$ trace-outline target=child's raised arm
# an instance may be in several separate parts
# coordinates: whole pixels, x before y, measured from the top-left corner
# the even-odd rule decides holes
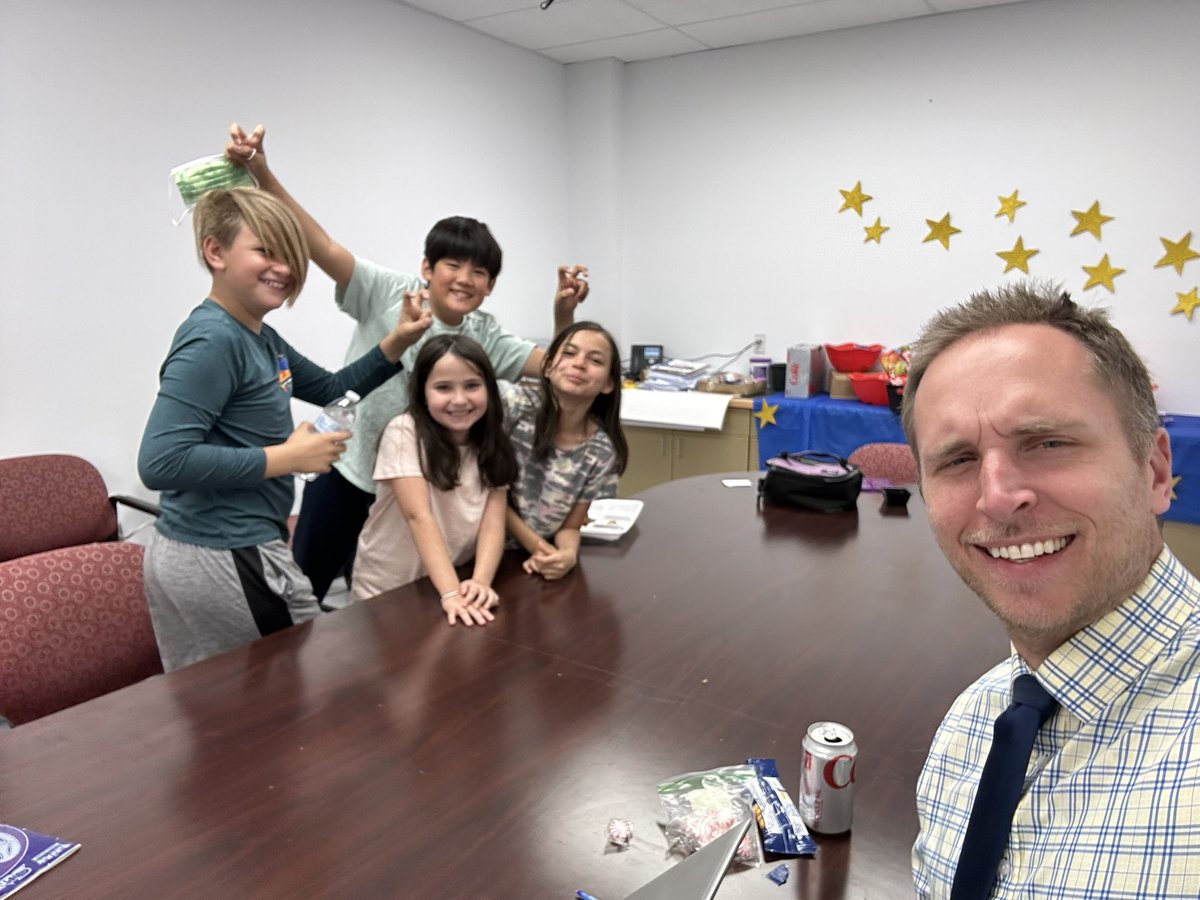
[[[587,280],[589,273],[588,266],[578,265],[571,266],[560,265],[557,269],[558,281],[553,303],[555,335],[574,323],[575,312],[579,304],[583,302],[591,290]],[[535,378],[541,375],[545,352],[536,346],[530,353],[522,369],[522,375]]]
[[[263,142],[265,135],[265,127],[259,124],[248,136],[237,122],[230,127],[230,138],[225,149],[226,155],[232,162],[244,166],[254,177],[261,188],[281,201],[295,213],[309,246],[311,259],[340,287],[348,285],[354,271],[355,261],[352,253],[332,238],[286,190],[270,170],[267,164]]]

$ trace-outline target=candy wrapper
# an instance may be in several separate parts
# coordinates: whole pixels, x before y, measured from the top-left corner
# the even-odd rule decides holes
[[[789,871],[786,864],[780,864],[767,873],[767,877],[776,884],[781,886],[787,882],[789,875]]]
[[[629,847],[633,835],[631,823],[623,819],[614,818],[608,823],[607,830],[608,841],[619,849],[624,850]]]
[[[793,801],[780,780],[776,762],[773,758],[749,758],[746,763],[756,768],[757,778],[750,788],[754,800],[756,819],[762,834],[764,852],[780,856],[812,855],[816,853],[817,846],[810,836]]]
[[[741,765],[683,774],[660,783],[657,788],[667,820],[665,831],[675,849],[687,856],[704,846],[753,814],[753,801],[750,785],[757,782],[757,772],[753,766]],[[735,853],[734,863],[758,866],[763,860],[756,829],[750,829]]]

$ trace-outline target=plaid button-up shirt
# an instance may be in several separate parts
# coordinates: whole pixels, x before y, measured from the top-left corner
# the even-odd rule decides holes
[[[1052,652],[1035,675],[1061,706],[1039,734],[1032,753],[1025,792],[1015,812],[1007,850],[999,868],[992,898],[1079,900],[1098,898],[1200,898],[1200,583],[1164,548],[1142,585],[1126,602]],[[1027,669],[1015,653],[966,690],[956,701],[938,731],[916,789],[920,831],[912,855],[916,893],[921,898],[948,898],[980,774],[991,744],[994,719],[1011,703],[1011,681]]]

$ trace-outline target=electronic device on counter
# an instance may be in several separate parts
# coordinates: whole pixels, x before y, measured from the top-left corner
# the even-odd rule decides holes
[[[629,370],[629,375],[636,379],[640,379],[644,370],[649,367],[663,361],[665,356],[663,345],[647,344],[634,344],[631,348],[631,354]]]

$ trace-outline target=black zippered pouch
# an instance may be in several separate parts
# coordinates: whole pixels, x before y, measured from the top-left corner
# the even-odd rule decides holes
[[[810,510],[831,512],[855,509],[858,496],[861,491],[863,476],[860,468],[835,454],[809,450],[785,453],[767,460],[765,473],[759,478],[757,499],[778,505],[786,505]]]

